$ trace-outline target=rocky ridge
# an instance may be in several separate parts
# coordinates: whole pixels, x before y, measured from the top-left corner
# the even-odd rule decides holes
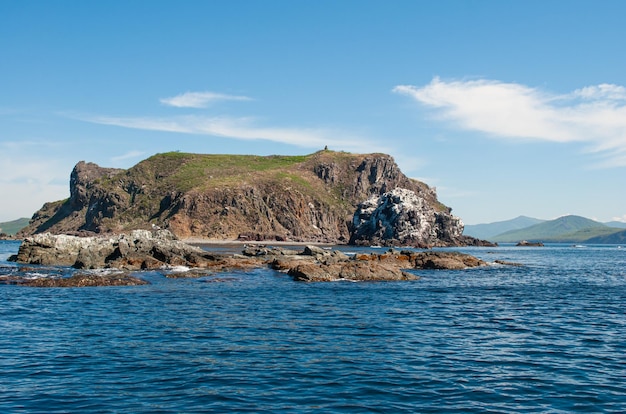
[[[82,235],[115,234],[141,229],[164,228],[182,238],[265,240],[342,244],[346,242],[422,246],[448,246],[472,244],[471,240],[462,236],[463,223],[451,214],[451,209],[438,202],[434,189],[421,182],[406,177],[388,154],[353,154],[329,151],[321,151],[307,156],[260,156],[210,155],[175,153],[157,154],[127,170],[104,168],[92,163],[79,162],[71,173],[69,199],[45,204],[32,218],[29,225],[17,235],[22,238],[39,233]],[[365,223],[367,214],[371,217],[387,213],[366,212],[373,203],[391,205],[380,197],[395,198],[402,192],[402,204],[407,207],[411,201],[416,207],[404,208],[406,214],[379,227]],[[355,212],[361,203],[371,203],[359,210],[357,220]],[[390,237],[394,241],[383,243]],[[391,227],[399,227],[390,233]]]

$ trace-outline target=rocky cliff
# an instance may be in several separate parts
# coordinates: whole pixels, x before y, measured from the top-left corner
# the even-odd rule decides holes
[[[413,191],[405,188],[396,188],[381,195],[374,195],[359,205],[353,217],[352,231],[350,244],[405,245],[424,247],[467,244],[471,240],[462,236],[463,224],[460,218],[452,216],[448,211],[441,211],[436,209],[423,198]]]
[[[428,230],[421,233],[405,229],[404,233],[393,233],[391,237],[400,243],[408,242],[418,245],[452,245],[465,243],[459,238],[448,235],[462,235],[463,223],[450,213],[451,209],[438,202],[435,191],[423,183],[405,176],[390,156],[383,154],[352,154],[341,152],[321,151],[307,156],[275,156],[205,155],[174,152],[155,155],[127,170],[103,168],[91,163],[79,162],[70,175],[70,199],[45,204],[32,218],[29,225],[19,233],[21,237],[43,232],[62,234],[96,234],[117,233],[138,229],[165,228],[182,238],[197,237],[217,239],[274,240],[343,243],[353,240],[362,243],[387,238],[389,223],[384,231],[376,228],[376,223],[369,226],[373,233],[360,230],[353,236],[364,216],[360,211],[355,219],[355,212],[361,203],[380,203],[378,198],[398,188],[406,190],[421,205],[412,213],[409,223]],[[406,234],[411,237],[403,238],[397,234]]]

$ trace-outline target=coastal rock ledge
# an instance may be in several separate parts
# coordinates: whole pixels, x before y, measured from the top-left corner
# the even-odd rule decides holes
[[[225,255],[213,254],[198,247],[180,241],[169,230],[135,230],[127,234],[121,234],[109,237],[103,236],[82,237],[69,235],[55,235],[48,233],[38,234],[24,239],[17,254],[9,258],[10,261],[26,264],[34,264],[52,266],[68,266],[78,269],[105,269],[109,268],[132,271],[165,269],[180,266],[192,268],[210,268],[214,270],[246,268],[257,266],[256,261],[236,259]]]
[[[172,233],[166,230],[137,230],[128,234],[122,234],[112,237],[82,237],[65,235],[39,234],[25,239],[16,255],[8,259],[17,263],[53,266],[69,266],[79,269],[101,269],[112,268],[128,271],[165,269],[182,266],[214,272],[228,270],[241,270],[264,267],[287,273],[295,280],[311,282],[346,280],[359,281],[416,280],[418,276],[405,270],[410,269],[452,269],[456,270],[487,265],[487,263],[470,255],[454,252],[430,251],[421,252],[392,250],[383,254],[358,254],[350,256],[336,250],[326,250],[316,246],[306,246],[302,252],[278,248],[269,248],[264,246],[248,247],[239,255],[214,254],[176,239]],[[112,285],[111,279],[92,277],[87,281],[83,278],[77,278],[75,284],[67,278],[38,285],[43,286],[85,286]],[[114,283],[123,284],[118,276]],[[191,278],[199,273],[189,272]]]

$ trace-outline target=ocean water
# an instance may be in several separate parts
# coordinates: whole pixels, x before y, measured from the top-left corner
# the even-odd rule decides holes
[[[90,288],[32,288],[0,284],[0,413],[130,412],[141,413],[218,412],[461,412],[466,413],[551,412],[626,412],[626,249],[615,246],[589,246],[582,248],[555,245],[542,248],[505,247],[460,249],[491,262],[499,259],[522,263],[522,267],[498,266],[460,271],[417,271],[422,279],[409,282],[361,283],[296,283],[284,274],[265,269],[192,279],[168,279],[155,271],[142,274],[153,283],[145,286]],[[0,274],[16,273],[17,269],[5,259],[19,247],[17,242],[0,242]],[[51,269],[30,269],[34,277]]]

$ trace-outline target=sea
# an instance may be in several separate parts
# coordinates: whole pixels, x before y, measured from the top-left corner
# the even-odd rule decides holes
[[[416,271],[419,281],[306,283],[293,281],[288,275],[267,269],[231,272],[197,278],[167,278],[159,272],[138,273],[151,284],[125,287],[51,288],[0,285],[0,413],[208,413],[212,412],[359,413],[626,413],[626,246],[604,245],[525,247],[505,246],[455,249],[494,263],[489,267],[450,271]],[[19,242],[3,240],[0,244],[0,275],[21,274],[36,277],[72,273],[69,268],[20,267],[6,259],[18,250]],[[515,262],[522,266],[496,265],[495,260]],[[350,254],[357,249],[343,246]]]

